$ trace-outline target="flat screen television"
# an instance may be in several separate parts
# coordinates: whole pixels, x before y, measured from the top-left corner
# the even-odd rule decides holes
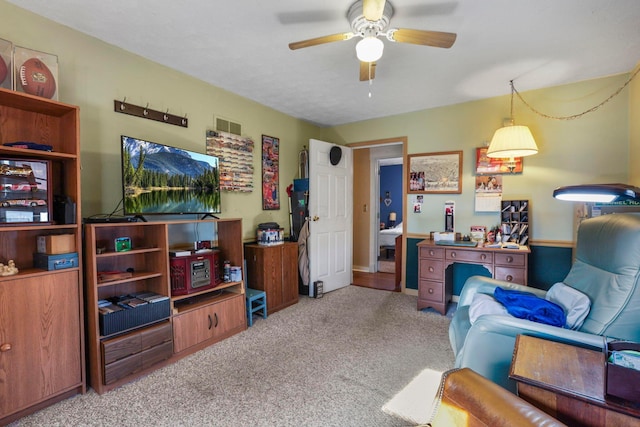
[[[150,215],[193,214],[212,215],[221,213],[221,200],[219,174],[219,161],[217,157],[198,153],[162,144],[122,135],[121,139],[123,196],[124,214],[139,216]]]

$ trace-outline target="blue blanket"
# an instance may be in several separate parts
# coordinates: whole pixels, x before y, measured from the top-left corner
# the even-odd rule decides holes
[[[494,298],[505,306],[509,314],[519,318],[530,320],[535,322],[547,324],[555,326],[564,327],[566,320],[566,316],[563,309],[558,305],[537,296],[529,292],[518,291],[514,290],[507,290],[497,287],[494,292]]]

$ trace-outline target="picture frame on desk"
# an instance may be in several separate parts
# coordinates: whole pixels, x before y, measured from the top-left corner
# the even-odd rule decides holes
[[[440,152],[415,154],[407,156],[409,160],[408,177],[407,175],[409,194],[460,194],[462,191],[462,173],[463,151],[450,151],[448,152]]]

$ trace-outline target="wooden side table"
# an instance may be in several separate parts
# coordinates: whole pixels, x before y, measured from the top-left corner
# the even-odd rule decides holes
[[[566,424],[576,426],[610,427],[640,426],[640,407],[627,406],[604,399],[604,354],[601,352],[520,334],[516,339],[516,343],[509,377],[517,381],[518,395],[525,400]]]

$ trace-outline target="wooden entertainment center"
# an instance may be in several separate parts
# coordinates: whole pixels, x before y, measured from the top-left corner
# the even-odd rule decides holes
[[[232,265],[243,265],[242,219],[195,219],[174,221],[85,224],[85,238],[89,375],[91,387],[101,394],[226,338],[245,330],[247,326],[245,307],[244,285],[242,281],[226,282],[215,287],[177,296],[171,296],[169,253],[169,240],[172,230],[204,224],[212,227],[217,237],[220,259],[230,261]],[[159,317],[143,318],[144,323],[124,323],[121,330],[105,332],[104,327],[108,317],[119,313],[101,314],[97,302],[111,297],[139,292],[151,292],[166,298],[162,301],[148,304],[149,308],[159,308]],[[130,271],[132,276],[108,281],[100,280],[99,271]],[[131,250],[115,251],[115,239],[127,236],[131,241]],[[145,306],[127,311],[126,316]],[[166,304],[166,313],[161,305]]]

